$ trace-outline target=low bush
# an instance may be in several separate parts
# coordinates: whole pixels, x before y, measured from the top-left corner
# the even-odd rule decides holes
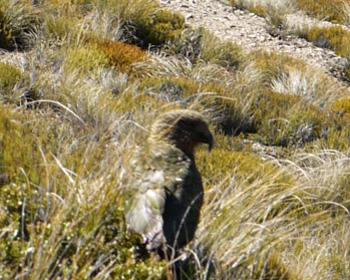
[[[184,18],[177,14],[171,12],[169,11],[159,10],[150,17],[151,18],[135,19],[131,24],[135,29],[134,33],[137,39],[136,40],[143,48],[147,48],[151,45],[159,46],[164,44],[169,41],[171,41],[181,34],[182,30],[186,27]]]
[[[90,46],[86,45],[86,46],[76,48],[68,49],[65,53],[65,65],[67,73],[75,71],[83,75],[90,73],[95,73],[103,68],[108,66],[109,62],[107,56],[101,52],[94,46]]]
[[[117,67],[120,70],[124,72],[131,73],[132,71],[132,64],[134,63],[143,61],[146,57],[146,52],[139,47],[121,42],[120,41],[114,42],[105,40],[97,43],[97,49],[101,52],[107,57],[109,65],[113,67]]]

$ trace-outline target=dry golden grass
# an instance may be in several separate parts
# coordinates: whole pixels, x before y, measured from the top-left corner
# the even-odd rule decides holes
[[[22,54],[24,63],[18,68],[19,61],[0,64],[0,143],[0,179],[0,197],[0,279],[169,279],[170,264],[147,254],[138,235],[128,233],[124,215],[124,192],[128,176],[127,167],[136,149],[142,146],[148,134],[150,126],[159,113],[177,108],[190,108],[202,112],[210,122],[216,144],[210,156],[203,148],[196,151],[197,162],[205,187],[205,203],[195,241],[183,252],[188,258],[187,279],[346,279],[350,273],[348,250],[350,243],[348,231],[350,199],[349,178],[350,171],[349,146],[350,112],[346,92],[338,88],[317,70],[289,57],[263,53],[246,55],[236,45],[221,41],[205,31],[188,29],[174,36],[174,42],[164,42],[164,33],[153,43],[159,45],[156,52],[141,50],[145,39],[135,38],[133,46],[127,42],[134,34],[137,18],[157,14],[157,2],[144,0],[122,1],[51,1],[46,5],[38,5],[41,21],[27,38],[30,48]],[[170,25],[181,19],[167,13]]]

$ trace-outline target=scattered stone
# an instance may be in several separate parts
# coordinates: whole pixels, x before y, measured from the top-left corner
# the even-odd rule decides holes
[[[266,31],[266,20],[252,13],[248,13],[235,7],[228,6],[221,2],[216,0],[203,0],[199,1],[189,0],[178,0],[174,1],[164,0],[160,0],[161,4],[169,10],[183,14],[186,19],[191,19],[189,24],[193,27],[196,28],[201,26],[214,33],[220,38],[229,40],[243,46],[245,51],[250,52],[260,50],[270,52],[281,52],[302,60],[311,65],[315,66],[335,80],[340,86],[344,86],[343,79],[340,79],[341,73],[331,72],[331,69],[336,69],[335,65],[339,64],[339,59],[344,62],[345,58],[340,58],[332,51],[325,49],[315,47],[312,43],[295,36],[279,36],[273,37]],[[316,25],[322,27],[334,26],[331,22],[318,21],[300,12],[298,12],[286,16],[286,29],[293,30],[305,25]],[[187,12],[191,9],[191,13]]]

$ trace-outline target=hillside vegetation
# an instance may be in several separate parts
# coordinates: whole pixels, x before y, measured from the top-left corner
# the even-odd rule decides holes
[[[0,279],[171,279],[170,263],[159,260],[145,251],[141,237],[129,232],[125,220],[123,192],[127,186],[129,161],[148,136],[150,125],[159,113],[179,108],[194,109],[204,114],[210,123],[215,139],[215,147],[209,156],[204,148],[196,152],[198,168],[201,172],[205,189],[205,202],[195,240],[183,251],[189,260],[182,279],[348,279],[350,274],[350,212],[350,100],[348,91],[317,69],[285,55],[261,52],[248,54],[235,44],[221,40],[203,29],[194,30],[187,26],[183,17],[162,9],[155,0],[0,0],[0,48],[5,49],[0,58]],[[299,1],[300,5],[292,8],[308,10],[310,15],[340,22],[344,18],[320,8],[317,1]],[[345,2],[323,0],[328,3],[343,5]],[[234,3],[248,8],[249,1]],[[263,13],[265,6],[253,7]],[[311,41],[317,35],[308,31]],[[325,47],[334,46],[331,39]]]

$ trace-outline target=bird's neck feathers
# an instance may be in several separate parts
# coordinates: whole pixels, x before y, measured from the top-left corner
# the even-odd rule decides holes
[[[179,153],[179,150],[183,153],[190,159],[193,161],[195,160],[194,154],[194,150],[195,146],[191,143],[184,141],[183,142],[181,138],[175,137],[169,137],[171,136],[166,137],[162,136],[164,137],[157,138],[157,139],[153,137],[149,143],[151,143],[152,150],[157,153],[157,152],[161,153],[170,151],[171,150],[175,151],[176,149]]]

